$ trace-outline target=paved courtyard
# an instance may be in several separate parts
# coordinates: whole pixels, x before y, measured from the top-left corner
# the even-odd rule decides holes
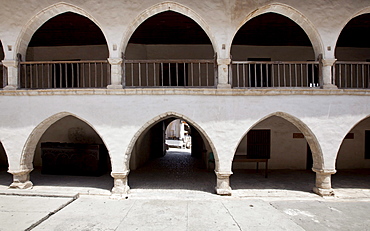
[[[110,190],[113,186],[113,181],[109,174],[99,177],[65,176],[42,175],[37,169],[32,173],[31,178],[35,185],[32,190],[13,190],[7,188],[11,181],[11,175],[4,171],[0,171],[0,230],[198,230],[370,230],[370,221],[368,217],[370,210],[370,175],[368,170],[356,171],[341,171],[333,176],[333,187],[336,193],[336,197],[326,198],[319,197],[311,191],[315,175],[310,171],[270,170],[268,178],[264,178],[263,171],[257,173],[253,170],[236,170],[230,180],[233,191],[233,196],[218,196],[214,192],[215,177],[213,171],[207,171],[199,160],[195,160],[188,154],[180,151],[153,161],[135,171],[130,172],[129,181],[131,192],[127,200],[114,200],[109,198]]]

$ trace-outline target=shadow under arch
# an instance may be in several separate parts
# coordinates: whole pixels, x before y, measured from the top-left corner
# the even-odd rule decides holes
[[[216,53],[218,47],[214,37],[208,25],[196,12],[189,8],[179,3],[173,2],[161,2],[147,9],[136,17],[133,21],[128,27],[126,31],[123,35],[119,52],[121,53],[125,52],[129,41],[131,37],[135,31],[144,21],[153,16],[160,13],[167,11],[173,11],[188,17],[198,24],[203,30],[207,35],[211,42],[214,52]]]
[[[68,12],[75,13],[79,15],[83,16],[89,19],[99,27],[101,31],[104,36],[107,43],[108,43],[107,37],[103,30],[101,26],[95,18],[82,9],[69,3],[61,2],[50,6],[42,10],[32,17],[23,27],[19,35],[15,44],[15,51],[13,54],[15,60],[18,53],[20,53],[24,58],[26,53],[28,45],[33,35],[38,29],[41,26],[50,19],[58,15]]]
[[[305,16],[300,12],[292,7],[284,4],[278,3],[273,3],[259,8],[248,15],[246,17],[241,23],[236,30],[232,36],[229,46],[231,47],[233,39],[242,26],[247,22],[253,18],[266,13],[276,13],[285,16],[293,21],[304,30],[308,37],[311,42],[316,58],[321,54],[325,55],[325,51],[323,43],[319,34],[313,23],[308,20],[306,16]]]
[[[312,152],[313,164],[312,170],[317,171],[318,171],[322,170],[324,165],[322,152],[321,147],[315,135],[314,134],[307,125],[297,118],[287,113],[283,112],[275,112],[264,117],[252,125],[243,135],[238,144],[234,149],[234,154],[237,150],[237,148],[242,141],[242,140],[247,134],[251,129],[263,121],[273,116],[276,116],[286,120],[287,121],[294,125],[304,136]]]
[[[23,149],[21,157],[21,164],[20,168],[23,172],[23,170],[28,171],[32,171],[33,169],[33,161],[35,153],[36,148],[39,141],[43,135],[51,125],[52,125],[58,121],[68,116],[71,116],[87,124],[100,138],[105,146],[107,147],[106,144],[103,139],[93,126],[87,121],[71,113],[67,112],[60,112],[49,117],[36,126],[31,133],[28,138]],[[110,153],[108,147],[108,155],[111,162],[111,160]]]
[[[219,169],[218,168],[218,156],[215,147],[207,133],[194,121],[187,117],[181,114],[174,112],[167,112],[155,117],[146,123],[139,129],[131,140],[128,146],[127,150],[125,154],[125,161],[127,171],[130,167],[129,165],[131,157],[134,147],[140,136],[150,129],[152,127],[159,122],[167,119],[173,117],[185,120],[189,125],[193,126],[208,143],[214,155],[215,161],[215,170]]]

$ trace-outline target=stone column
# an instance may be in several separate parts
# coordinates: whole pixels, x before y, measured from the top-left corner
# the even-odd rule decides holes
[[[334,170],[317,170],[313,169],[316,173],[316,181],[315,186],[313,189],[313,191],[317,194],[321,196],[334,196],[334,191],[331,187],[331,175],[336,173],[336,171]]]
[[[129,173],[129,170],[125,172],[115,172],[117,173],[112,172],[111,175],[114,179],[114,186],[112,189],[112,191],[111,198],[116,199],[126,199],[128,198],[128,194],[130,189],[128,185],[128,181],[127,177]]]
[[[3,65],[7,68],[8,81],[7,86],[4,87],[5,90],[16,90],[18,87],[18,61],[14,60],[4,60],[2,61]]]
[[[337,86],[333,84],[332,83],[332,77],[333,79],[332,72],[332,68],[336,60],[337,59],[323,59],[321,60],[322,68],[323,85],[322,88],[325,89],[337,89]]]
[[[216,193],[219,195],[230,195],[232,194],[232,190],[229,184],[229,178],[232,173],[233,172],[219,172],[215,171],[217,178],[217,185],[215,189],[216,189]]]
[[[122,89],[122,58],[108,58],[108,62],[110,63],[111,67],[111,84],[106,87],[109,89]]]
[[[9,188],[26,189],[30,189],[33,187],[33,183],[30,180],[30,172],[34,169],[29,170],[28,168],[27,170],[15,171],[7,171],[13,175],[13,182],[9,187]]]
[[[217,88],[220,89],[230,89],[231,87],[231,85],[229,83],[229,66],[231,62],[231,59],[227,58],[228,59],[217,59],[218,71],[218,83]]]

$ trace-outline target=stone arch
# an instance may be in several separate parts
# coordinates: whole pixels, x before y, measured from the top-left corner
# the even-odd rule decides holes
[[[206,132],[194,121],[187,117],[181,114],[174,112],[168,112],[157,116],[152,119],[144,124],[135,134],[133,138],[131,140],[128,146],[127,150],[125,154],[125,158],[126,169],[129,169],[129,163],[131,156],[131,154],[134,148],[136,142],[141,135],[157,123],[170,117],[174,117],[185,120],[187,122],[196,129],[197,129],[199,133],[203,136],[209,144],[214,154],[215,162],[216,164],[215,169],[218,169],[218,157],[216,149],[210,138]]]
[[[336,51],[338,40],[344,29],[351,20],[359,16],[366,14],[370,14],[370,7],[366,7],[368,8],[365,8],[361,10],[349,17],[344,20],[340,27],[340,31],[339,29],[338,33],[336,37],[335,46],[334,50],[335,49]]]
[[[108,42],[106,35],[103,30],[101,26],[95,18],[82,9],[78,7],[68,3],[61,2],[50,6],[44,9],[38,13],[32,18],[28,21],[22,29],[18,38],[15,45],[15,51],[13,55],[16,60],[16,54],[19,53],[25,56],[27,49],[29,43],[33,35],[37,30],[41,26],[50,19],[54,17],[63,13],[70,12],[78,14],[85,17],[89,19],[99,27],[107,41]]]
[[[189,8],[181,4],[174,2],[169,2],[165,2],[159,3],[149,8],[144,11],[139,15],[133,21],[128,27],[128,28],[124,34],[121,43],[120,49],[120,53],[124,52],[131,37],[135,31],[144,21],[153,16],[160,13],[167,11],[173,11],[188,17],[195,21],[203,30],[207,35],[212,43],[213,49],[216,53],[217,49],[217,44],[213,35],[208,25],[196,12]]]
[[[267,13],[276,13],[285,16],[293,21],[304,30],[311,42],[313,49],[315,53],[315,57],[317,57],[321,54],[324,54],[324,46],[322,42],[321,38],[318,32],[313,23],[308,20],[302,13],[290,6],[284,4],[278,3],[274,3],[261,7],[254,11],[249,14],[241,23],[236,30],[232,36],[230,43],[230,47],[231,47],[233,39],[241,27],[248,21],[257,16]]]
[[[68,116],[72,116],[80,120],[85,123],[93,129],[99,136],[102,140],[105,145],[106,143],[103,139],[92,125],[87,121],[71,113],[67,112],[61,112],[47,118],[34,128],[27,140],[23,149],[21,157],[21,170],[33,170],[33,160],[35,151],[37,144],[41,138],[48,128],[56,122]],[[108,149],[108,154],[110,158],[110,156],[109,151]]]
[[[319,170],[317,171],[322,170],[324,165],[322,152],[321,147],[315,135],[314,134],[307,125],[297,118],[287,113],[283,112],[276,112],[266,116],[259,120],[250,127],[243,135],[234,149],[234,154],[236,151],[238,146],[241,142],[242,140],[247,134],[251,129],[261,122],[273,116],[276,116],[286,120],[298,128],[298,129],[304,136],[312,152],[313,162],[313,168],[312,168],[314,171]]]

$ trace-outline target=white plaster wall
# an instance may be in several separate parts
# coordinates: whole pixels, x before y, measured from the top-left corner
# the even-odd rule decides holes
[[[365,130],[370,130],[370,118],[362,121],[358,124],[348,133],[354,133],[354,139],[344,139],[340,149],[338,153],[337,162],[337,170],[344,169],[353,169],[370,168],[370,159],[365,159]]]
[[[0,138],[7,152],[11,170],[19,169],[21,154],[27,139],[34,128],[47,118],[61,112],[68,112],[88,122],[100,136],[110,152],[113,171],[123,171],[126,167],[125,155],[129,144],[142,126],[157,116],[167,112],[175,112],[186,117],[187,121],[197,124],[206,133],[215,149],[214,151],[220,161],[219,170],[230,171],[233,156],[240,141],[247,131],[265,117],[276,112],[284,112],[301,120],[316,136],[324,154],[324,168],[334,169],[335,159],[343,138],[354,125],[370,114],[370,103],[366,96],[336,95],[264,95],[223,95],[221,90],[218,95],[179,95],[170,93],[164,94],[152,94],[157,91],[151,90],[151,95],[141,94],[130,95],[128,91],[117,91],[102,90],[100,95],[97,90],[87,91],[96,93],[92,95],[73,95],[74,90],[60,91],[60,96],[54,91],[40,91],[42,95],[23,96],[2,95],[0,99],[0,104],[7,109],[0,114]],[[72,92],[66,95],[61,92]]]
[[[271,129],[271,153],[269,163],[269,169],[306,169],[307,143],[305,139],[297,138],[293,139],[293,133],[301,133],[296,126],[284,119],[276,116],[265,119],[256,125],[251,129]],[[247,146],[247,137],[245,136],[238,147],[235,155],[245,155]],[[233,164],[233,168],[236,169],[248,168],[255,169],[255,163],[243,163],[237,162]],[[264,164],[261,164],[260,168],[264,168]]]

